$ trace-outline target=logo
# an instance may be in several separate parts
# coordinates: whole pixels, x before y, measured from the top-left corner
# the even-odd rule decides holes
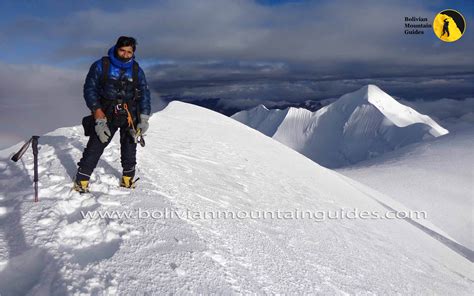
[[[407,35],[416,35],[425,34],[424,30],[432,27],[431,23],[428,22],[428,18],[424,17],[418,17],[412,16],[414,17],[405,17],[405,23],[404,27],[405,29],[404,34]]]
[[[433,30],[436,36],[440,39],[445,42],[452,42],[456,41],[461,38],[466,28],[466,23],[464,18],[462,14],[457,11],[451,9],[447,9],[437,14],[433,22]]]

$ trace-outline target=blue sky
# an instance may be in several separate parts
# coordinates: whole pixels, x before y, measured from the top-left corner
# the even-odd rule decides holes
[[[7,62],[18,63],[25,63],[25,56],[28,63],[34,57],[35,61],[53,64],[56,62],[47,59],[46,55],[41,54],[50,50],[59,47],[66,42],[64,37],[45,40],[41,40],[42,22],[56,22],[60,25],[61,21],[75,15],[80,12],[93,10],[102,11],[109,13],[119,13],[129,10],[146,8],[151,6],[158,7],[167,1],[155,1],[152,5],[150,1],[131,1],[127,0],[103,1],[93,1],[89,0],[83,1],[49,1],[4,1],[0,2],[0,23],[4,31],[12,26],[20,27],[24,26],[26,30],[37,23],[38,26],[31,31],[40,33],[33,38],[29,36],[22,38],[21,34],[26,32],[21,32],[15,36],[8,35],[8,32],[2,32],[1,37],[1,45],[2,49],[14,47],[16,51],[5,50],[3,60]],[[447,8],[452,8],[462,12],[468,20],[472,19],[474,8],[474,1],[408,1],[401,5],[406,7],[411,5],[415,8],[423,7],[432,11],[440,11]],[[295,5],[302,7],[327,3],[329,1],[280,0],[257,0],[255,3],[275,9],[284,6],[288,7]],[[364,6],[364,1],[360,1],[360,5]],[[301,23],[305,22],[305,19],[301,19]],[[342,1],[341,8],[345,5]],[[345,1],[349,3],[352,1]],[[288,9],[289,12],[293,10]]]

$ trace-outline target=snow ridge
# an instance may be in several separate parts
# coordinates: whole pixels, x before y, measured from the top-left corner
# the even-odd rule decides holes
[[[138,150],[138,187],[132,191],[116,188],[121,173],[118,137],[114,138],[93,176],[91,184],[92,195],[80,195],[69,190],[86,139],[80,126],[59,129],[40,138],[40,203],[32,203],[31,172],[34,157],[28,152],[19,163],[9,162],[9,156],[17,147],[0,151],[0,255],[0,294],[5,295],[44,295],[151,294],[291,294],[445,294],[468,295],[472,288],[472,267],[469,261],[419,229],[402,220],[325,219],[319,222],[313,219],[243,218],[228,218],[200,219],[193,216],[149,219],[136,219],[123,216],[100,219],[85,218],[80,211],[144,210],[155,211],[164,210],[195,213],[214,211],[239,213],[257,211],[292,212],[296,209],[310,211],[337,211],[356,208],[362,211],[376,211],[383,214],[389,211],[336,172],[323,168],[297,152],[228,117],[203,108],[179,102],[172,102],[162,111],[151,116],[146,148]]]

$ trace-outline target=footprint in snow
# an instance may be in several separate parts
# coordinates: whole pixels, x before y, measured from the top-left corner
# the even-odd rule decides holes
[[[172,262],[172,263],[169,264],[173,271],[174,270],[178,276],[185,276],[186,274],[186,273],[183,269],[179,268],[180,267],[176,264]]]

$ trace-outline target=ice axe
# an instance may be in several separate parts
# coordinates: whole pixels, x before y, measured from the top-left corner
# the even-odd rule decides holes
[[[125,103],[123,106],[127,113],[127,118],[128,124],[130,128],[130,133],[132,136],[134,140],[134,143],[141,143],[139,144],[143,147],[145,146],[145,142],[140,128],[136,128],[134,123],[133,118],[129,110],[128,106],[129,105]]]
[[[137,131],[137,136],[136,141],[143,147],[145,147],[145,144],[144,135],[142,135],[140,127]]]
[[[135,130],[131,129],[130,128],[130,132],[134,140],[134,143],[138,143],[143,147],[145,147],[145,143],[144,136],[141,132],[141,129],[139,128]]]

